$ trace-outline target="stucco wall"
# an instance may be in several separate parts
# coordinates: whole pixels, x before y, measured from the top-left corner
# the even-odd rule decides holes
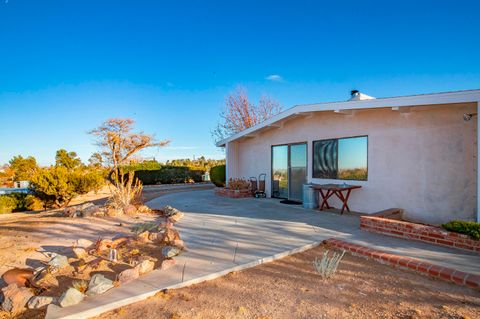
[[[320,139],[368,135],[368,181],[353,181],[349,183],[361,185],[364,187],[352,193],[349,203],[350,209],[361,212],[370,213],[393,207],[405,208],[405,217],[411,220],[436,224],[454,219],[474,220],[476,215],[476,134],[477,120],[475,116],[469,123],[462,120],[463,113],[477,112],[476,104],[457,104],[453,105],[411,107],[411,113],[403,114],[390,108],[355,111],[353,115],[337,114],[333,112],[317,112],[312,116],[292,119],[284,123],[282,128],[271,129],[259,134],[255,137],[233,142],[229,149],[235,150],[235,166],[228,177],[244,177],[257,176],[261,173],[267,173],[267,192],[270,197],[271,181],[271,146],[285,143],[308,142],[308,180],[315,183],[344,182],[337,180],[312,179],[312,141]],[[339,207],[339,201],[332,201],[335,207]]]

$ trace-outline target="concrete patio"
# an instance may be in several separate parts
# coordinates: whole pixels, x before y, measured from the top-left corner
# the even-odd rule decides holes
[[[391,253],[425,260],[438,265],[452,268],[475,274],[480,274],[477,266],[480,262],[480,255],[442,247],[359,231],[359,217],[352,215],[341,215],[304,209],[300,206],[284,205],[273,199],[233,199],[217,197],[213,194],[213,190],[196,191],[170,194],[151,200],[148,205],[154,208],[160,208],[168,204],[186,212],[185,217],[177,225],[188,249],[185,253],[176,258],[176,265],[165,271],[157,270],[135,281],[93,298],[88,298],[79,305],[66,308],[49,306],[46,318],[88,318],[99,314],[146,298],[161,290],[181,287],[222,276],[232,271],[237,271],[308,249],[317,245],[323,240],[333,237]]]

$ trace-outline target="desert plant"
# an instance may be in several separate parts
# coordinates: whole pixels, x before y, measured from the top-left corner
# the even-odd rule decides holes
[[[230,178],[228,182],[228,188],[232,190],[248,190],[250,187],[250,182],[244,179],[237,178],[235,179]]]
[[[142,223],[134,225],[130,228],[133,233],[138,234],[142,233],[146,231],[151,231],[157,228],[158,226],[158,224],[154,222],[145,222],[147,223]]]
[[[314,267],[317,272],[321,275],[322,279],[327,279],[334,275],[341,260],[345,253],[344,249],[341,254],[334,251],[330,257],[329,250],[325,250],[321,259],[316,258],[313,262]]]
[[[226,169],[225,165],[217,165],[219,166],[215,166],[210,169],[210,178],[213,184],[218,187],[223,187],[225,186],[226,176]]]
[[[465,234],[476,240],[480,240],[480,223],[474,222],[464,221],[454,220],[442,225],[443,228],[449,231]]]
[[[10,196],[6,195],[0,195],[0,214],[9,213],[11,213],[17,207],[17,203],[15,199]]]
[[[111,204],[117,209],[123,210],[133,202],[137,198],[142,189],[141,182],[135,178],[133,172],[128,173],[128,177],[125,177],[126,173],[124,167],[129,164],[137,153],[149,147],[158,147],[167,145],[170,141],[156,141],[153,136],[145,134],[141,132],[137,133],[133,132],[134,119],[108,119],[98,127],[90,132],[93,135],[97,138],[97,144],[102,150],[102,155],[105,160],[105,164],[109,165],[109,170],[108,178],[112,184],[112,197]]]

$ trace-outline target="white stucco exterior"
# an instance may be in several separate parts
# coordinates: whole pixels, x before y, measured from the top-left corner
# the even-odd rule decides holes
[[[355,211],[370,213],[394,207],[403,208],[407,219],[436,224],[454,219],[477,220],[478,177],[478,126],[477,115],[469,121],[463,121],[463,113],[477,113],[480,91],[468,91],[468,95],[463,99],[454,91],[456,101],[445,95],[434,103],[418,104],[431,96],[421,96],[419,101],[406,97],[395,105],[386,99],[345,102],[335,103],[329,107],[324,104],[306,106],[299,106],[285,112],[266,125],[254,127],[249,131],[225,141],[227,164],[227,178],[247,178],[267,173],[267,195],[271,196],[271,145],[307,142],[307,182],[320,183],[343,183],[343,180],[312,179],[312,142],[316,140],[364,135],[368,135],[368,181],[345,181],[351,184],[362,185],[361,189],[352,192],[349,203],[350,208]],[[341,206],[339,201],[331,200],[335,207]],[[362,107],[373,102],[369,107]]]

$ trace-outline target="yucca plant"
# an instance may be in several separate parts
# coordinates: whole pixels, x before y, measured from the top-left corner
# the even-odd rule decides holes
[[[330,257],[329,250],[325,250],[323,255],[321,259],[316,258],[313,262],[314,267],[317,272],[321,275],[322,279],[327,279],[334,275],[341,260],[345,254],[345,250],[342,250],[342,253],[333,252]]]

